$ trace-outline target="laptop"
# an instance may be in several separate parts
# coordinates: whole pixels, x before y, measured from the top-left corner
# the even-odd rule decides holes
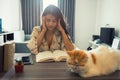
[[[22,56],[22,60],[24,63],[24,65],[33,64],[33,60],[32,55],[27,55],[29,56]]]

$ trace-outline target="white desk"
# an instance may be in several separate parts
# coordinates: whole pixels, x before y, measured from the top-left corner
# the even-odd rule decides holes
[[[93,41],[89,41],[91,48],[94,49],[101,45],[103,45],[109,47],[110,47],[110,46],[104,43],[98,44],[97,43]]]

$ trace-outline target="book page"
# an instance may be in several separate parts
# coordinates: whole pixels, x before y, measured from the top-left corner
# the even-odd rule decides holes
[[[54,57],[52,52],[50,51],[45,51],[43,52],[39,52],[36,56],[36,62],[44,62],[51,61],[53,59],[54,61]]]
[[[68,56],[67,52],[60,50],[55,50],[53,53],[56,59],[56,61],[66,60]]]

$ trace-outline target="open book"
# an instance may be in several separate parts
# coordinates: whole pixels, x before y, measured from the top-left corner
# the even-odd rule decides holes
[[[36,62],[44,62],[57,61],[66,61],[66,60],[68,56],[67,52],[60,50],[55,50],[54,52],[48,51],[41,52],[36,55]]]

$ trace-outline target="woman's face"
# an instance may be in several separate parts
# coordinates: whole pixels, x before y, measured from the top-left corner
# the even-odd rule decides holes
[[[57,21],[55,17],[53,15],[49,14],[47,15],[46,16],[46,21],[45,19],[46,26],[48,30],[54,30],[55,29],[57,25]]]

